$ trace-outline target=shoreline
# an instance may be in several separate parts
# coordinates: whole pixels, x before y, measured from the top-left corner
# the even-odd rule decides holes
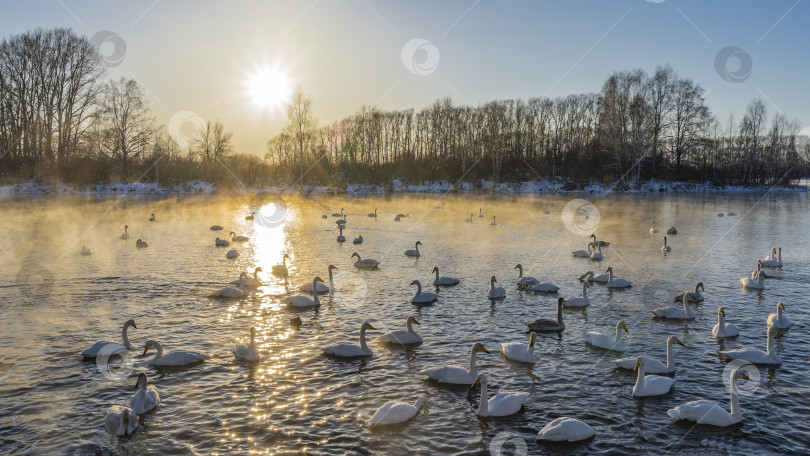
[[[406,184],[397,179],[386,185],[374,184],[347,184],[342,187],[320,186],[305,186],[303,193],[307,195],[380,195],[403,194],[518,194],[609,193],[643,194],[656,193],[760,193],[769,191],[798,193],[810,191],[810,180],[802,179],[794,186],[768,186],[764,185],[748,186],[729,185],[716,186],[710,182],[699,183],[689,182],[667,182],[652,180],[640,183],[609,185],[592,182],[578,182],[557,178],[549,180],[506,183],[495,183],[483,180],[476,183],[463,182],[455,185],[445,181],[414,184]],[[155,183],[133,182],[74,186],[63,183],[54,184],[32,181],[0,186],[0,195],[88,194],[109,195],[176,195],[199,194],[203,195],[250,193],[281,194],[302,193],[301,189],[291,185],[228,189],[222,191],[214,184],[202,181],[193,181],[177,185],[165,186]]]

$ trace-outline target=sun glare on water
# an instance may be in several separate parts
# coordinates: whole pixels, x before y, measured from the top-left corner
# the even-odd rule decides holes
[[[275,109],[284,105],[290,99],[292,92],[291,81],[289,77],[285,72],[278,68],[263,67],[253,72],[249,77],[247,81],[247,89],[248,95],[256,106],[262,109]]]

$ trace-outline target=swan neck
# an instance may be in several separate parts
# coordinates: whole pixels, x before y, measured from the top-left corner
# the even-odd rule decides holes
[[[730,409],[731,415],[738,419],[741,419],[741,413],[738,394],[736,381],[734,378],[734,373],[732,373],[730,393]]]
[[[673,352],[673,343],[670,341],[667,342],[666,357],[666,366],[668,369],[674,367],[672,366],[673,362],[673,358],[672,360]]]
[[[523,270],[522,265],[518,265],[519,275],[518,279],[522,278],[523,276]]]
[[[473,349],[471,352],[470,361],[469,372],[472,377],[475,378],[477,377],[476,360],[477,355],[475,350]]]
[[[478,415],[483,416],[489,416],[488,409],[487,382],[481,382],[481,392],[479,409],[478,411]]]
[[[563,325],[563,315],[562,304],[558,303],[557,319],[557,323],[560,325]]]
[[[420,296],[421,294],[422,289],[421,285],[422,284],[417,281],[416,283],[417,287],[417,291],[416,296]]]
[[[439,275],[439,271],[437,268],[435,271],[436,281],[438,281],[440,277]]]
[[[362,350],[366,352],[369,352],[370,350],[366,342],[366,328],[361,328],[360,337],[360,345]]]
[[[313,297],[313,301],[314,301],[316,305],[320,304],[317,290],[317,281],[313,280],[312,287]]]
[[[329,276],[330,288],[333,282],[333,269],[331,268],[329,268]]]
[[[494,289],[495,287],[495,279],[493,278],[491,278],[491,289]]]
[[[420,396],[416,401],[414,404],[414,406],[417,410],[421,409],[421,408],[425,401],[425,398]]]
[[[782,310],[781,306],[778,306],[777,309],[776,316],[776,320],[779,322],[781,322],[782,318]]]
[[[773,333],[772,333],[769,328],[767,339],[766,351],[768,355],[769,356],[773,356],[772,353],[772,347]]]
[[[130,323],[126,322],[122,330],[122,337],[123,345],[128,348],[132,348],[130,342],[128,338],[127,332],[130,325]]]
[[[637,368],[637,379],[636,381],[634,390],[638,389],[639,390],[643,390],[645,383],[645,370],[643,365],[642,365]]]
[[[582,286],[582,295],[583,299],[587,299],[586,289],[587,287],[587,282],[585,281],[583,281]]]
[[[410,333],[414,333],[414,331],[412,327],[412,322],[409,318],[406,322],[406,331]]]

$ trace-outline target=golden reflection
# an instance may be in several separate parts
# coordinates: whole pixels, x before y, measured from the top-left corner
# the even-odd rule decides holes
[[[254,229],[255,261],[256,265],[262,267],[262,271],[271,271],[273,266],[282,262],[283,253],[291,254],[291,263],[294,259],[293,252],[286,252],[286,245],[287,235],[286,231],[287,223],[295,221],[295,212],[287,209],[282,203],[268,203],[259,208],[255,215],[254,222]],[[269,287],[271,293],[276,294],[285,292],[283,287],[276,285],[278,281],[274,280],[270,282],[264,282],[263,289]],[[289,264],[287,268],[294,269],[293,265]]]

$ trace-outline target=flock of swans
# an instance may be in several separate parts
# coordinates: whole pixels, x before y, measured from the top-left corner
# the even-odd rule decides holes
[[[442,365],[420,371],[427,378],[440,384],[468,385],[471,389],[480,384],[481,392],[477,414],[482,417],[501,417],[515,414],[523,408],[529,393],[501,391],[489,398],[487,376],[477,370],[477,355],[490,353],[480,342],[471,346],[468,366]],[[534,352],[537,333],[559,333],[565,330],[563,308],[583,308],[590,305],[586,289],[598,282],[609,288],[625,288],[633,286],[631,282],[615,275],[611,266],[600,275],[588,271],[580,276],[581,296],[558,297],[556,319],[539,318],[528,323],[528,342],[503,342],[500,351],[506,359],[534,365],[538,360]],[[634,397],[660,396],[669,393],[677,379],[671,376],[677,371],[673,356],[673,345],[685,346],[676,336],[666,339],[666,361],[646,356],[630,356],[614,360],[617,368],[636,371],[636,381],[631,392]],[[736,382],[749,377],[740,367],[730,372],[730,412],[710,401],[698,400],[677,406],[667,411],[671,418],[724,427],[742,421]],[[128,407],[116,405],[110,408],[105,419],[105,428],[111,435],[129,435],[136,429],[141,416],[155,409],[161,403],[156,386],[148,384],[146,373],[140,373]],[[742,360],[756,365],[779,366],[782,361],[773,349],[773,339],[790,326],[784,304],[779,302],[775,313],[767,318],[767,349],[744,348],[722,352],[730,360]],[[597,432],[590,425],[575,418],[559,416],[537,433],[537,440],[573,442],[592,438]],[[383,426],[410,421],[419,413],[427,398],[420,396],[413,403],[389,401],[376,410],[366,422],[367,426]],[[319,276],[297,288],[302,294],[285,297],[284,302],[292,309],[307,309],[321,306],[320,295],[336,291],[333,274],[336,266],[328,265],[328,285]],[[689,307],[705,302],[704,286],[701,281],[694,288],[676,295],[673,300],[680,305],[652,309],[653,318],[676,320],[694,320],[696,316]],[[165,354],[159,342],[148,340],[144,345],[143,355],[152,350],[157,354],[146,364],[158,367],[193,365],[205,361],[207,355],[180,349]],[[624,321],[618,320],[614,331],[606,333],[592,331],[584,333],[584,343],[619,355],[629,349],[625,336],[629,331]],[[359,329],[359,343],[342,342],[322,347],[324,355],[343,358],[371,357],[373,352],[366,338],[366,332],[377,330],[370,322],[364,322]],[[244,272],[231,285],[209,294],[213,298],[241,298],[262,285],[258,267],[251,276]],[[405,329],[387,332],[375,339],[382,344],[410,345],[423,343],[423,339],[413,327],[421,324],[411,315],[405,322]],[[774,248],[768,257],[758,261],[756,270],[741,280],[741,287],[762,288],[763,268],[782,268],[781,248]],[[94,359],[103,350],[134,350],[128,338],[128,328],[138,329],[133,320],[128,320],[122,328],[122,344],[100,340],[80,353],[85,359]],[[524,274],[524,267],[517,263],[518,276],[514,283],[518,290],[555,295],[560,287]],[[572,256],[597,261],[605,260],[602,248],[611,244],[592,235],[585,249],[572,252]],[[740,336],[739,327],[726,321],[725,309],[719,306],[712,338],[729,338]],[[250,344],[237,346],[232,352],[235,357],[250,362],[260,362],[262,357],[255,343],[255,328],[250,327]],[[409,283],[417,289],[410,302],[420,305],[433,303],[440,299],[438,294],[424,291],[419,280]],[[493,302],[505,299],[508,291],[491,275],[487,298]],[[351,256],[357,269],[377,270],[381,262],[368,258],[364,259],[356,251]],[[451,287],[460,283],[458,278],[441,276],[438,267],[434,267],[436,292],[441,287]],[[342,210],[331,215],[337,217],[338,243],[345,243],[346,213]],[[246,242],[250,239],[230,231],[230,240],[215,238],[215,247],[228,247],[232,243]],[[286,261],[291,258],[284,253],[281,264],[272,267],[272,275],[286,278],[289,273]],[[421,241],[416,241],[414,247],[403,252],[410,257],[420,257]],[[665,254],[673,250],[664,236],[661,249]],[[301,319],[295,316],[290,323],[296,330],[301,324]],[[654,220],[649,234],[659,233]],[[677,228],[670,227],[666,234],[677,235]],[[128,225],[120,239],[129,239]],[[222,226],[214,225],[209,228],[215,231],[223,230]],[[364,239],[360,235],[353,244],[361,244]],[[92,254],[87,248],[83,246],[82,255]],[[378,217],[377,208],[367,217]],[[408,214],[396,214],[396,222]],[[478,217],[485,217],[480,209]]]

